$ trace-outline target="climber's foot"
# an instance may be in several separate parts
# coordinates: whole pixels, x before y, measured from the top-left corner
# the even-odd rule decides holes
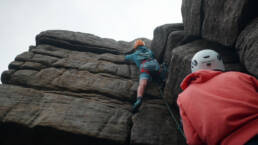
[[[132,112],[135,113],[137,112],[142,103],[142,98],[137,98],[136,102],[134,103],[132,108]]]

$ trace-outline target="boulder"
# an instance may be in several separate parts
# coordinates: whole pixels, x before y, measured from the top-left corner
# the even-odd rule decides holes
[[[136,96],[139,72],[135,64],[129,63],[124,61],[125,54],[130,53],[133,42],[116,41],[106,38],[102,38],[89,34],[67,31],[50,30],[40,33],[37,37],[37,45],[30,47],[28,51],[17,56],[14,61],[10,63],[9,70],[3,72],[1,78],[3,85],[0,85],[0,136],[1,134],[0,144],[6,145],[11,144],[17,145],[22,144],[37,144],[42,145],[49,144],[53,145],[62,144],[66,145],[75,144],[87,144],[98,145],[102,144],[113,145],[137,144],[156,145],[168,145],[172,142],[180,145],[185,143],[178,140],[182,137],[176,132],[176,127],[170,117],[160,95],[158,84],[154,82],[150,83],[147,88],[142,106],[138,113],[132,114],[131,108]],[[154,119],[150,119],[153,113],[160,118]],[[141,38],[146,42],[147,46],[151,44],[147,39]],[[140,137],[138,136],[147,130],[148,133]],[[156,130],[164,125],[162,129],[158,131]]]
[[[181,9],[183,22],[184,26],[184,30],[187,35],[200,36],[201,36],[201,30],[203,18],[202,5],[203,0],[182,0],[182,4]]]
[[[177,23],[173,24],[167,24],[157,27],[154,31],[154,35],[153,40],[151,44],[151,49],[153,52],[156,58],[160,63],[161,61],[162,63],[164,54],[166,51],[166,47],[168,39],[169,34],[174,31],[183,30],[184,28],[182,23]]]
[[[77,92],[93,92],[91,91],[97,92],[121,99],[125,99],[130,100],[135,95],[138,84],[138,70],[134,64],[130,64],[120,59],[125,55],[115,55],[111,53],[99,54],[88,52],[84,52],[68,50],[50,45],[42,44],[28,52],[25,52],[15,58],[15,62],[10,64],[10,68],[13,69],[18,68],[8,77],[4,74],[11,74],[9,73],[3,73],[2,77],[8,84],[19,85],[26,85],[26,86],[57,90],[64,89]],[[149,89],[150,93],[146,93],[152,96],[158,96],[159,94],[158,90]]]
[[[258,15],[258,12],[255,6],[257,6],[258,2],[254,0],[196,0],[183,0],[182,7],[182,15],[186,33],[190,35],[201,36],[201,37],[211,41],[217,42],[223,45],[228,46],[233,46],[239,34],[245,25],[251,21],[255,17]]]
[[[186,36],[185,31],[174,31],[169,34],[166,46],[164,55],[163,59],[163,63],[164,62],[169,65],[171,58],[171,51],[178,46],[183,45],[190,42],[200,38],[191,35],[187,35]]]
[[[181,135],[176,133],[179,132],[172,126],[175,126],[174,120],[172,119],[167,110],[167,109],[162,100],[150,100],[148,101],[144,101],[148,103],[146,103],[141,106],[139,113],[132,118],[134,124],[132,128],[131,137],[131,144],[140,144],[161,145],[165,145],[178,144],[178,141],[181,136]]]
[[[4,85],[0,85],[0,95],[1,107],[0,111],[1,123],[0,127],[3,135],[0,143],[10,144],[8,138],[14,140],[13,144],[26,144],[31,141],[31,144],[42,144],[40,141],[46,142],[46,139],[52,135],[51,132],[46,136],[42,137],[40,133],[44,133],[46,129],[51,128],[57,131],[63,131],[78,134],[82,134],[96,140],[100,139],[107,140],[116,144],[125,144],[130,134],[131,118],[132,114],[129,112],[130,104],[107,98],[107,97],[95,94],[80,94],[81,97],[77,97],[70,95],[63,95],[62,92],[40,91],[35,89],[19,87],[20,86]],[[20,132],[24,132],[23,136],[28,138],[33,137],[40,139],[36,142],[32,142],[35,140],[24,140],[20,142],[16,140],[17,136],[10,134],[4,134],[2,129],[4,128],[7,123],[15,124],[19,126],[27,127],[30,133],[26,132],[26,130],[19,130]],[[60,139],[56,138],[53,142],[54,145],[56,140],[58,143]],[[15,125],[9,127],[15,129]],[[83,143],[87,142],[86,137]],[[50,140],[47,144],[52,144]]]
[[[257,2],[253,1],[243,0],[212,0],[206,1],[204,0],[203,4],[203,8],[204,16],[202,28],[202,37],[207,39],[213,41],[217,42],[226,46],[233,46],[239,34],[243,28],[245,24],[253,18],[249,15],[256,11],[254,11],[253,5],[257,5]]]
[[[238,38],[236,44],[236,48],[240,57],[240,60],[243,65],[244,65],[248,72],[255,76],[257,79],[258,77],[258,32],[257,34],[258,28],[258,18],[257,18],[249,24],[241,33]]]
[[[44,44],[48,44],[65,48],[73,50],[86,51],[91,51],[97,53],[104,53],[123,54],[129,52],[132,48],[133,44],[133,41],[129,43],[130,42],[120,41],[116,41],[112,39],[99,37],[92,34],[77,32],[62,30],[47,30],[49,31],[44,31],[40,33],[40,34],[36,36],[36,45]],[[147,42],[147,44],[150,44],[150,40],[145,38],[140,38]]]

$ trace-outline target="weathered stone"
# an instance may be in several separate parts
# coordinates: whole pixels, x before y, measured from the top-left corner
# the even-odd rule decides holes
[[[1,122],[21,124],[29,128],[37,128],[42,127],[29,137],[39,137],[44,130],[43,127],[51,133],[51,127],[55,130],[61,130],[67,132],[71,132],[82,135],[95,138],[95,140],[100,139],[105,139],[117,143],[125,144],[130,134],[131,114],[128,110],[129,110],[130,105],[126,103],[127,109],[121,108],[119,104],[113,103],[111,98],[104,100],[106,101],[99,102],[89,98],[75,98],[70,96],[54,94],[53,93],[43,92],[32,89],[27,89],[20,87],[10,85],[6,86],[0,85],[0,114]],[[20,144],[18,140],[16,144]],[[31,140],[27,140],[28,143]],[[37,144],[41,144],[39,141]],[[22,131],[26,133],[25,130]],[[57,132],[56,136],[58,136]]]
[[[12,75],[15,71],[15,69],[8,69],[10,70],[4,71],[1,75],[1,81],[3,84],[7,84],[10,79]]]
[[[98,53],[107,53],[120,54],[124,54],[128,52],[132,49],[133,43],[134,42],[116,41],[112,39],[105,38],[101,38],[97,36],[91,34],[85,33],[76,32],[60,30],[48,30],[50,31],[45,31],[40,33],[36,38],[36,43],[37,45],[44,44],[48,44],[70,49],[74,50],[87,51]],[[148,39],[144,38],[146,42],[148,40]]]
[[[179,23],[175,24],[167,24],[157,27],[154,31],[154,37],[151,45],[151,49],[153,52],[156,58],[159,62],[161,62],[163,61],[163,57],[166,50],[166,46],[168,38],[168,36],[171,32],[179,30],[183,30],[184,28],[182,23]]]
[[[171,57],[171,53],[173,49],[181,45],[183,45],[189,43],[193,41],[198,40],[201,38],[196,36],[190,35],[186,35],[184,31],[176,31],[172,32],[169,36],[167,46],[164,58],[164,62],[169,65],[170,63]]]
[[[249,24],[241,33],[236,43],[236,48],[240,57],[240,60],[247,70],[250,73],[258,78],[258,30],[258,20],[257,18]]]
[[[250,16],[245,15],[248,13],[249,14],[253,12],[251,8],[250,9],[250,4],[254,4],[253,2],[246,0],[212,0],[206,1],[204,0],[203,5],[204,17],[202,29],[202,37],[212,41],[218,42],[226,46],[231,46],[235,43],[236,39],[240,32],[243,26],[246,22],[244,21],[251,21],[245,19]]]
[[[89,34],[61,31],[46,31],[37,36],[37,45],[30,47],[29,51],[17,56],[14,62],[9,65],[9,70],[3,73],[1,79],[4,85],[0,85],[0,136],[4,137],[4,140],[0,140],[0,144],[37,144],[41,145],[50,144],[65,144],[63,145],[77,144],[81,141],[88,144],[97,145],[103,144],[112,145],[136,144],[143,143],[147,145],[157,144],[164,145],[172,143],[175,144],[185,144],[179,141],[180,137],[175,129],[176,128],[167,112],[167,110],[162,102],[158,84],[154,82],[149,83],[144,95],[143,105],[140,109],[139,115],[131,113],[131,103],[135,101],[138,84],[139,69],[132,63],[124,62],[125,54],[131,52],[133,42],[116,41],[109,39],[104,39]],[[148,47],[152,43],[146,39],[142,38]],[[148,130],[142,138],[136,136],[143,133],[146,129]],[[144,125],[142,120],[147,120],[145,127]],[[153,114],[158,117],[153,119]],[[14,136],[11,132],[17,133]],[[162,126],[161,130],[156,130]],[[136,115],[134,119],[131,118]]]
[[[203,0],[182,0],[182,5],[181,9],[185,33],[188,35],[200,36],[201,34],[202,19],[203,15],[201,9]]]
[[[258,12],[256,7],[258,3],[256,0],[183,0],[182,5],[182,13],[185,30],[186,34],[191,35],[200,36],[208,40],[217,42],[223,45],[228,46],[233,46],[239,34],[245,25],[251,21],[254,17],[258,16]]]
[[[39,54],[51,56],[55,57],[62,58],[68,57],[69,53],[69,50],[63,49],[58,47],[54,47],[50,45],[39,45],[35,47],[33,48],[35,49],[31,49],[30,52],[36,53]]]
[[[240,63],[238,58],[237,53],[234,49],[226,48],[223,46],[217,43],[210,42],[205,40],[197,40],[192,42],[178,47],[173,49],[172,52],[172,56],[169,68],[169,75],[166,84],[165,92],[164,93],[166,100],[168,100],[170,104],[176,106],[176,100],[178,95],[181,91],[180,86],[180,84],[184,78],[185,77],[191,72],[191,60],[194,54],[199,51],[205,49],[211,49],[216,51],[221,54],[224,63],[226,68],[226,71],[238,71],[245,72],[244,68]]]
[[[47,67],[47,66],[44,65],[40,63],[34,62],[24,62],[18,61],[14,61],[10,63],[8,67],[10,69],[16,69],[14,70],[23,69],[31,69],[40,70]]]
[[[28,53],[24,53],[15,58],[20,61],[25,61],[23,65],[19,67],[19,70],[13,74],[13,77],[9,77],[8,83],[24,85],[34,87],[53,89],[65,88],[71,91],[97,91],[100,93],[104,93],[121,99],[125,97],[128,99],[133,97],[137,89],[138,81],[138,70],[135,65],[128,64],[124,60],[124,55],[116,55],[108,53],[99,54],[88,52],[73,51],[48,45],[40,45]],[[159,92],[157,87],[154,87],[157,85],[150,85],[147,90],[146,95],[155,96],[159,96]],[[75,69],[72,71],[64,71],[67,69]],[[77,73],[82,74],[77,76]],[[116,59],[121,56],[122,58]],[[53,50],[55,53],[51,53]],[[76,83],[72,83],[75,81]]]
[[[168,64],[169,64],[171,57],[171,53],[172,49],[178,46],[179,46],[179,45],[182,39],[183,40],[185,36],[185,35],[184,31],[174,31],[170,33],[168,37],[167,43],[164,55],[164,59],[163,57],[165,63]]]
[[[46,55],[31,53],[33,52],[25,52],[19,55],[14,59],[17,61],[28,61],[40,63],[44,65],[50,66],[50,65],[58,60],[58,58],[56,57]]]
[[[34,54],[30,52],[25,52],[21,54],[17,56],[16,56],[15,60],[18,61],[26,61],[32,59],[32,58]]]
[[[166,145],[177,144],[178,140],[177,131],[173,126],[175,126],[174,120],[171,117],[168,112],[166,107],[163,102],[164,101],[158,100],[150,100],[152,101],[148,101],[141,106],[140,111],[137,115],[133,116],[133,123],[131,135],[131,143],[134,144],[139,144],[160,145]]]
[[[15,61],[11,62],[8,66],[8,69],[17,69],[21,68],[21,66],[25,63],[21,61]]]
[[[172,49],[173,49],[178,46],[183,44],[188,43],[197,39],[199,39],[198,37],[190,36],[189,35],[185,35],[185,32],[183,31],[174,31],[169,34],[167,42],[165,51],[163,59],[164,62],[169,65],[171,57],[171,53]]]
[[[96,73],[111,73],[111,74],[129,78],[136,79],[137,79],[138,75],[136,66],[134,65],[126,65],[130,63],[128,63],[124,61],[124,55],[116,55],[109,53],[97,54],[89,52],[72,51],[65,49],[53,46],[47,45],[40,45],[35,48],[30,52],[31,58],[26,58],[21,59],[24,61],[35,62],[40,62],[49,66],[69,68],[84,70],[85,70]],[[19,57],[17,58],[24,57],[25,52],[24,54],[19,55]]]
[[[47,68],[47,66],[43,64],[35,62],[26,62],[19,68],[22,69],[31,69],[40,70],[46,68]]]
[[[90,91],[97,92],[116,97],[123,99],[124,97],[128,99],[134,94],[135,90],[131,90],[133,85],[136,82],[105,77],[97,74],[92,74],[86,71],[68,70],[52,68],[48,68],[40,71],[30,70],[19,70],[12,74],[12,76],[8,82],[8,83],[13,84],[23,85],[27,86],[44,88],[61,90],[58,88],[64,88],[67,90],[78,92],[83,91]]]
[[[50,56],[43,55],[39,54],[35,54],[32,59],[33,62],[36,62],[41,63],[48,66],[52,66],[50,65],[52,64],[58,60],[58,58]]]

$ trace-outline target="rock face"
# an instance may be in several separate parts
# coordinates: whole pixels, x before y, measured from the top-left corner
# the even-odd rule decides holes
[[[227,71],[240,71],[258,77],[257,55],[258,49],[256,44],[257,34],[257,24],[258,12],[256,8],[258,1],[252,0],[239,0],[235,1],[231,0],[182,0],[182,13],[184,26],[184,30],[174,31],[169,34],[165,45],[166,49],[163,61],[169,64],[169,72],[164,92],[165,99],[167,100],[176,113],[178,110],[176,102],[178,95],[182,90],[180,88],[180,84],[185,77],[190,73],[191,73],[190,66],[191,59],[194,54],[200,50],[207,49],[213,49],[221,54]],[[179,117],[178,112],[176,117]]]
[[[258,28],[258,18],[257,18],[249,24],[240,34],[236,43],[236,48],[239,54],[241,62],[243,63],[246,68],[248,72],[249,72],[257,77],[258,77],[258,32],[257,34]]]
[[[228,46],[233,46],[239,34],[245,25],[250,22],[253,18],[257,16],[258,12],[255,6],[257,6],[258,2],[254,0],[183,0],[182,7],[182,12],[183,20],[185,28],[187,34],[196,36],[200,36],[206,39],[217,42],[223,45]]]
[[[144,102],[140,109],[140,113],[131,114],[131,105],[135,98],[138,84],[138,70],[135,65],[124,61],[123,59],[125,54],[131,51],[133,42],[115,41],[111,39],[105,39],[89,34],[67,31],[52,31],[41,32],[36,38],[36,46],[31,46],[29,50],[17,56],[13,62],[9,64],[9,70],[4,72],[1,78],[3,83],[0,87],[0,136],[1,134],[0,144],[68,144],[92,144],[96,145],[105,144],[136,144],[159,145],[182,144],[179,139],[181,138],[177,132],[175,124],[168,114],[167,109],[160,96],[157,84],[153,83],[149,86],[146,93]],[[148,46],[151,44],[151,40],[144,39]],[[154,113],[157,118],[152,120]]]
[[[14,61],[10,63],[9,69],[2,74],[0,89],[0,144],[7,145],[11,144],[15,145],[26,144],[31,145],[35,144],[42,145],[57,145],[61,144],[68,145],[74,144],[107,145],[185,145],[185,140],[177,129],[177,125],[171,117],[165,104],[168,102],[175,116],[179,120],[178,108],[176,104],[177,96],[181,92],[180,83],[190,72],[190,62],[193,55],[200,50],[207,49],[213,49],[221,54],[227,71],[240,71],[258,77],[258,54],[257,39],[258,19],[257,0],[182,0],[182,9],[183,23],[167,24],[157,27],[154,31],[154,40],[150,40],[143,38],[148,47],[152,49],[160,63],[164,62],[169,65],[167,78],[162,99],[160,94],[159,85],[153,81],[148,87],[145,93],[143,103],[138,113],[132,115],[131,110],[132,102],[135,100],[139,73],[135,65],[124,61],[124,56],[132,51],[133,42],[118,41],[89,34],[77,32],[54,30],[41,32],[36,38],[36,46],[31,46],[28,51],[17,56]]]
[[[182,5],[181,9],[183,21],[185,33],[189,35],[200,36],[201,32],[202,20],[203,20],[202,9],[202,4],[203,0],[182,0]]]
[[[181,9],[183,18],[184,30],[174,31],[169,34],[165,45],[166,50],[163,61],[169,64],[169,72],[164,93],[166,99],[174,109],[176,112],[177,108],[176,102],[178,94],[181,93],[180,84],[185,77],[190,73],[190,63],[193,55],[200,50],[207,49],[213,49],[221,54],[227,71],[239,71],[247,73],[256,77],[258,76],[257,56],[258,47],[256,47],[258,10],[254,7],[258,5],[258,1],[252,0],[207,0],[183,0]]]
[[[166,51],[166,46],[169,34],[174,31],[183,30],[184,28],[182,23],[177,23],[179,24],[167,24],[157,27],[154,31],[154,36],[153,40],[151,44],[151,49],[155,55],[155,56],[159,62],[162,62]]]

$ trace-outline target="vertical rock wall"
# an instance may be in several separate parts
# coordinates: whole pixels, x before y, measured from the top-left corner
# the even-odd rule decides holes
[[[4,85],[0,85],[0,144],[6,145],[11,144],[37,144],[41,145],[50,144],[90,144],[94,145],[107,144],[123,145],[127,144],[166,145],[182,145],[186,143],[177,130],[174,122],[171,118],[163,101],[160,96],[158,84],[152,82],[145,94],[144,101],[139,113],[134,114],[130,112],[132,103],[135,98],[138,82],[138,71],[135,65],[123,61],[124,55],[130,52],[132,48],[133,42],[117,41],[106,38],[102,38],[89,34],[67,31],[53,30],[40,33],[36,38],[36,46],[31,46],[29,50],[17,56],[14,61],[10,63],[9,69],[3,73],[1,78]],[[241,71],[257,77],[258,67],[257,28],[258,11],[256,7],[258,3],[256,0],[182,0],[182,8],[183,24],[167,24],[157,27],[154,31],[154,37],[153,41],[145,39],[146,45],[153,50],[157,59],[161,62],[169,63],[169,71],[164,92],[164,100],[168,101],[177,118],[179,117],[176,102],[177,96],[181,92],[180,84],[184,77],[190,73],[190,62],[193,55],[200,50],[207,49],[213,49],[221,54],[226,67],[226,71]]]
[[[190,67],[191,58],[192,58],[194,54],[200,50],[207,49],[213,49],[221,54],[227,71],[239,71],[247,73],[256,77],[257,78],[258,67],[256,62],[258,62],[258,48],[256,44],[257,32],[257,24],[258,12],[257,8],[258,2],[254,0],[183,0],[181,8],[184,28],[179,30],[162,32],[165,30],[170,30],[176,26],[172,24],[168,25],[168,24],[160,26],[155,31],[154,40],[158,40],[164,37],[166,44],[160,44],[156,41],[152,41],[152,46],[162,46],[162,48],[157,47],[158,54],[165,52],[162,58],[165,63],[169,64],[169,71],[168,78],[166,82],[166,86],[164,91],[165,99],[169,102],[178,118],[178,110],[176,102],[178,94],[181,92],[180,85],[181,81],[191,72]],[[172,28],[167,29],[168,26]]]
[[[0,85],[0,144],[7,145],[11,144],[15,145],[26,144],[30,145],[35,144],[42,145],[65,144],[63,145],[80,144],[101,145],[103,144],[118,145],[133,144],[160,145],[181,144],[178,140],[176,127],[167,110],[160,96],[157,84],[153,83],[148,86],[143,103],[140,109],[140,113],[132,114],[131,111],[132,102],[135,100],[138,83],[138,70],[135,65],[124,61],[124,57],[132,48],[133,42],[116,41],[111,39],[97,37],[91,34],[67,31],[53,30],[40,33],[36,38],[36,46],[31,46],[29,50],[17,56],[14,61],[10,63],[9,69],[3,73],[1,78],[3,85]],[[152,41],[143,38],[149,48]],[[156,119],[152,119],[155,115]]]

